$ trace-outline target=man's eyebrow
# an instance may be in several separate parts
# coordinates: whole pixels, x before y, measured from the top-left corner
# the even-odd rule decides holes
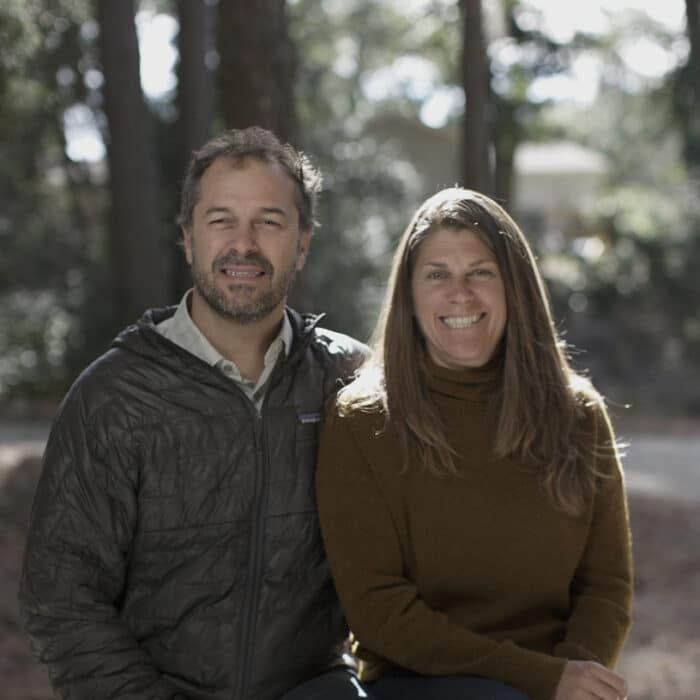
[[[268,207],[261,207],[260,211],[263,213],[274,214],[278,214],[285,217],[289,214],[282,208],[273,206]]]
[[[236,214],[229,207],[222,205],[211,205],[204,212],[204,216],[206,217],[217,214],[228,214],[226,215]],[[275,206],[262,206],[258,211],[258,213],[268,215],[273,214],[286,218],[290,215],[283,208]]]
[[[230,211],[227,207],[223,206],[210,206],[204,212],[205,216],[217,213],[230,213]]]

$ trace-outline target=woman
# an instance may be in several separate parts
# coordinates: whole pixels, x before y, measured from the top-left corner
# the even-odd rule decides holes
[[[590,384],[571,370],[555,332],[546,293],[531,251],[519,227],[496,202],[475,192],[453,187],[429,198],[418,210],[399,243],[369,362],[340,394],[321,436],[317,485],[322,530],[337,588],[355,639],[361,677],[378,700],[398,698],[576,700],[615,700],[626,697],[625,681],[612,670],[629,628],[632,584],[629,528],[622,473],[604,404]]]

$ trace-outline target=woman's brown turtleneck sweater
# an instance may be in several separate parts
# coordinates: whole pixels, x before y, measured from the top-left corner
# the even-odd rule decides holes
[[[323,535],[338,593],[355,637],[364,681],[377,678],[388,663],[428,675],[469,674],[505,682],[527,693],[534,700],[551,700],[567,659],[592,659],[611,667],[618,658],[630,624],[632,581],[629,526],[621,466],[611,450],[599,449],[596,469],[606,475],[584,513],[576,518],[557,511],[543,494],[534,469],[492,455],[493,428],[486,412],[486,400],[497,378],[493,369],[454,371],[431,367],[430,391],[444,421],[449,441],[459,456],[459,476],[438,477],[411,464],[404,471],[396,439],[379,409],[328,419],[321,438],[317,478],[317,492]],[[609,445],[612,435],[603,406],[588,408],[588,424],[595,445]]]

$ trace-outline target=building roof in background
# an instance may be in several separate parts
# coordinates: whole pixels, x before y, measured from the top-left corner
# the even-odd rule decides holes
[[[516,150],[515,159],[515,171],[520,175],[582,174],[604,174],[608,168],[605,156],[598,152],[573,142],[561,141],[557,142],[536,143],[531,142],[520,145]]]

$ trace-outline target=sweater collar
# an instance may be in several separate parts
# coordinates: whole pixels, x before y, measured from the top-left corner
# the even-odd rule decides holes
[[[449,369],[435,364],[430,358],[426,358],[426,368],[429,390],[456,398],[474,401],[488,401],[495,391],[497,391],[503,374],[503,363],[501,354],[497,353],[490,361],[481,367],[473,368]]]

